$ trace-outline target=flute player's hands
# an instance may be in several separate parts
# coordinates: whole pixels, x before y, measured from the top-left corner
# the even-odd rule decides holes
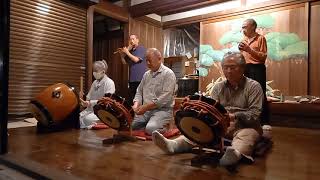
[[[121,50],[121,52],[122,52],[128,55],[129,53],[129,51],[127,47],[123,47]]]

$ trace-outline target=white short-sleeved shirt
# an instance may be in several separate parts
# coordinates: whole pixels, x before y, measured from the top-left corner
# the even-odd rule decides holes
[[[87,100],[98,100],[102,98],[106,93],[115,93],[115,85],[113,80],[111,79],[106,75],[104,75],[104,77],[99,81],[100,80],[95,80],[92,84],[88,94],[87,95]]]

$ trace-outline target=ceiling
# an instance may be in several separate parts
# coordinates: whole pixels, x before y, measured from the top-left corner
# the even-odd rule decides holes
[[[186,11],[203,7],[210,5],[217,4],[222,2],[231,1],[229,0],[152,0],[150,1],[134,5],[129,7],[129,11],[132,17],[138,17],[150,14],[157,14],[161,16],[163,16],[177,13]],[[107,1],[114,3],[122,0],[109,0]]]

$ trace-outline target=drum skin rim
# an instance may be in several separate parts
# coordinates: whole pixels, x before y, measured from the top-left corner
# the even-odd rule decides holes
[[[212,98],[207,96],[203,96],[198,94],[193,94],[195,95],[188,95],[187,97],[191,99],[189,100],[199,100],[201,99],[206,100],[204,102],[211,104],[212,104],[217,102],[217,105],[216,103],[215,108],[217,108],[219,111],[220,109],[222,114],[227,113],[227,111],[224,106],[223,106],[218,102],[217,101]],[[210,101],[211,102],[207,102],[208,101]],[[212,103],[211,101],[213,101]]]
[[[48,121],[48,126],[52,125],[53,123],[52,117],[48,110],[41,104],[37,101],[35,100],[31,100],[30,103],[33,104],[38,108],[39,108],[39,110],[43,112],[47,118],[49,122]]]
[[[135,115],[134,111],[131,111],[127,109],[130,109],[131,108],[132,110],[132,108],[129,104],[126,98],[123,97],[114,93],[105,93],[104,96],[105,97],[111,98],[112,99],[118,102],[118,103],[123,101],[122,105],[126,108],[130,113],[132,117],[133,119]],[[113,99],[116,98],[118,99]]]

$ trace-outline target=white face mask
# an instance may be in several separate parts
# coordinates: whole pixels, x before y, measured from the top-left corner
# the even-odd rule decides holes
[[[99,80],[103,78],[105,73],[103,72],[105,71],[100,71],[102,72],[93,72],[93,75],[95,79]]]

